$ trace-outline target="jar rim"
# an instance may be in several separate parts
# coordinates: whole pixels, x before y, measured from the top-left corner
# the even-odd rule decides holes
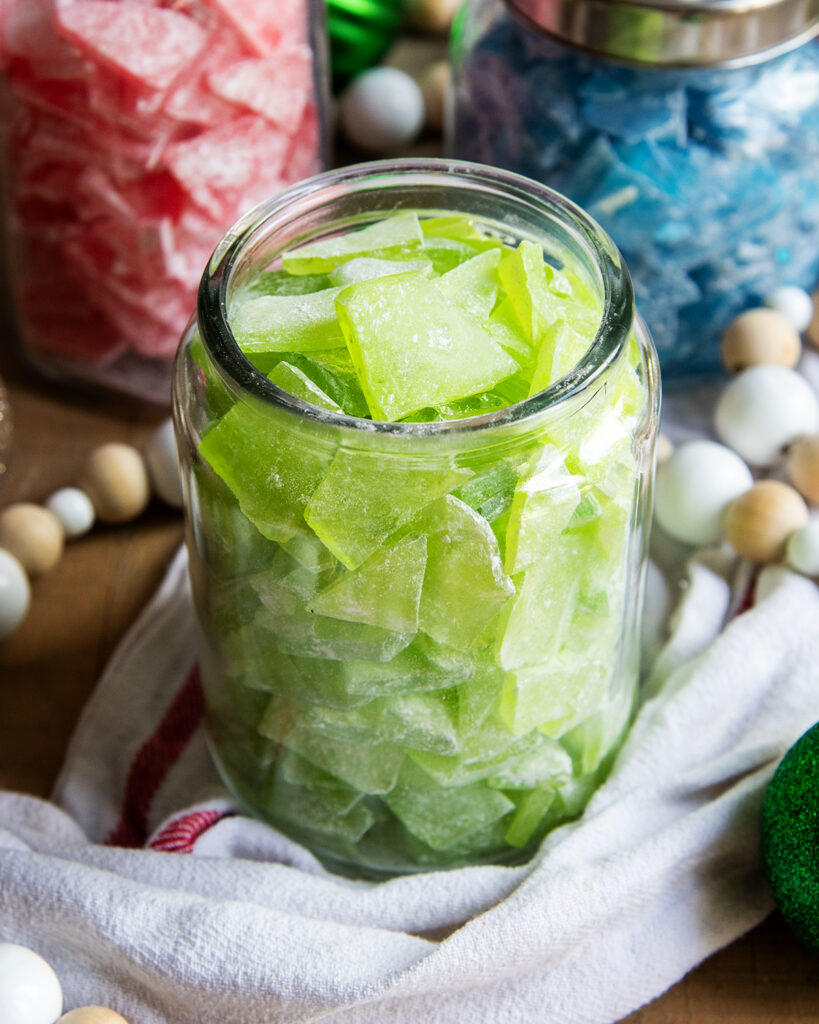
[[[665,68],[732,67],[749,65],[771,59],[795,48],[819,34],[819,0],[504,0],[508,8],[534,28],[582,51],[634,65]]]
[[[292,186],[250,210],[223,236],[202,275],[198,292],[197,317],[203,344],[227,386],[272,406],[342,429],[414,437],[463,434],[526,421],[562,406],[600,381],[625,347],[635,321],[632,280],[613,241],[591,217],[558,192],[520,175],[480,164],[444,158],[406,158],[362,163],[323,173]],[[491,413],[445,421],[405,422],[371,420],[323,409],[297,398],[277,386],[244,355],[231,330],[226,309],[233,272],[250,243],[293,220],[295,216],[358,186],[388,188],[391,184],[417,187],[432,186],[461,187],[511,197],[557,221],[587,247],[599,272],[603,295],[602,315],[594,339],[571,371],[535,395]],[[411,208],[420,213],[427,212],[422,202]]]

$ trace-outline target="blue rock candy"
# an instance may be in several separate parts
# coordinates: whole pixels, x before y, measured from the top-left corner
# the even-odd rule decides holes
[[[633,276],[639,310],[654,335],[666,377],[713,371],[719,366],[719,339],[727,323],[743,309],[759,303],[781,283],[794,283],[811,290],[819,278],[819,45],[815,40],[791,52],[746,68],[684,70],[628,67],[573,51],[528,27],[509,13],[492,22],[456,69],[457,108],[453,144],[455,155],[515,170],[555,187],[590,212],[615,239]]]

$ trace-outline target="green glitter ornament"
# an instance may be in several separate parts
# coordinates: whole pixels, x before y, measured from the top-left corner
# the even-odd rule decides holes
[[[766,793],[762,816],[762,850],[768,877],[776,903],[789,926],[804,943],[819,950],[819,722],[798,739],[787,753],[777,769]]]
[[[327,0],[327,24],[330,43],[330,52],[334,86],[338,89],[354,76],[379,62],[396,39],[401,29],[404,18],[404,0]]]

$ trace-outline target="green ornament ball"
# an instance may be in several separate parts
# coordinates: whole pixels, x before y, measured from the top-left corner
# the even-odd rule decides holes
[[[404,0],[326,0],[331,63],[334,87],[338,90],[351,78],[379,62],[398,37],[404,21]]]
[[[776,771],[765,796],[762,815],[762,851],[768,877],[776,903],[790,928],[809,947],[819,950],[819,722],[801,736],[786,754]]]

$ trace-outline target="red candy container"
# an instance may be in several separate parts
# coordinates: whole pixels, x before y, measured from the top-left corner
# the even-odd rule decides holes
[[[293,182],[321,170],[324,160],[324,98],[327,73],[323,29],[323,0],[5,0],[0,5],[0,67],[4,81],[6,224],[9,272],[21,343],[30,361],[50,375],[95,383],[157,402],[169,402],[170,366],[180,335],[194,307],[199,278],[214,246],[243,212]]]

